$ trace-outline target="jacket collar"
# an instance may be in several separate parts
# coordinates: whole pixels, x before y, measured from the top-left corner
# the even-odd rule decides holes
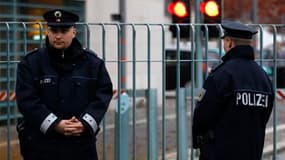
[[[222,58],[223,62],[233,59],[246,59],[253,60],[255,59],[254,55],[254,51],[253,47],[252,47],[249,45],[240,45],[242,46],[237,46],[228,51]]]
[[[48,40],[48,36],[46,39],[46,45],[48,52],[51,58],[57,61],[59,61],[63,63],[73,63],[73,62],[78,60],[85,54],[83,54],[84,52],[82,46],[76,37],[72,41],[71,45],[67,48],[63,50],[59,49],[57,49],[51,46]],[[62,54],[64,54],[64,59],[62,55]]]

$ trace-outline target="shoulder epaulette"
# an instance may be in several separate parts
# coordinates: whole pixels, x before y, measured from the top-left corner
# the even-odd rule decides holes
[[[28,52],[24,57],[25,58],[30,57],[28,56],[34,55],[34,54],[39,52],[40,49],[38,48],[34,48],[34,49]]]
[[[93,51],[87,48],[83,48],[83,49],[87,54],[97,57],[99,56]]]
[[[211,71],[211,73],[216,71],[216,70],[224,65],[223,61],[222,63],[221,63],[214,67]]]
[[[39,48],[34,48],[34,49],[28,52],[25,56],[29,56],[30,55],[38,52],[39,50]]]

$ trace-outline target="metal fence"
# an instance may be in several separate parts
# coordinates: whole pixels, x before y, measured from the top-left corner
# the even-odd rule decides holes
[[[224,54],[222,50],[222,41],[217,38],[210,38],[206,28],[210,25],[198,24],[188,24],[190,31],[188,39],[172,38],[168,29],[172,24],[155,24],[83,23],[77,25],[80,40],[85,47],[94,50],[100,57],[104,59],[114,84],[114,95],[108,111],[101,126],[102,130],[97,137],[97,145],[100,159],[116,159],[120,160],[131,159],[135,160],[146,159],[150,160],[159,159],[195,159],[199,153],[191,147],[191,120],[198,90],[212,67],[220,62],[220,58]],[[15,127],[16,120],[21,116],[17,110],[15,99],[15,90],[16,67],[20,59],[32,49],[44,46],[47,25],[43,23],[1,22],[0,27],[0,149],[0,159],[13,160],[21,159]],[[256,60],[264,69],[271,78],[278,94],[275,101],[273,115],[268,125],[264,154],[264,158],[277,159],[277,152],[285,146],[276,142],[284,142],[283,133],[285,121],[277,113],[282,112],[283,95],[282,84],[277,84],[277,78],[285,75],[278,75],[278,68],[285,67],[285,52],[282,47],[282,39],[283,25],[266,25],[259,24],[254,26],[260,31],[256,39]],[[181,25],[175,25],[178,36]],[[221,33],[222,29],[220,25],[215,25]],[[200,27],[204,27],[206,32],[201,32]]]

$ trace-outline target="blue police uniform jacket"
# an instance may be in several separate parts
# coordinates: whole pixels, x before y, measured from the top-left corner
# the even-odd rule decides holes
[[[232,49],[222,58],[223,62],[217,67],[213,71],[208,77],[204,83],[194,113],[192,128],[193,140],[193,148],[199,148],[201,152],[200,156],[200,160],[261,160],[264,142],[266,125],[272,110],[274,97],[274,93],[270,79],[263,70],[254,60],[254,49],[250,46],[245,45],[243,46],[238,46]]]
[[[16,92],[19,111],[22,113],[24,122],[20,121],[18,129],[20,133],[19,137],[23,139],[22,143],[26,142],[35,145],[32,147],[44,147],[58,149],[56,144],[65,144],[65,150],[69,147],[84,148],[88,144],[95,142],[95,136],[99,129],[99,125],[107,110],[110,101],[112,97],[112,83],[105,66],[104,61],[97,57],[93,52],[83,49],[78,40],[74,38],[70,47],[64,51],[60,51],[50,47],[47,40],[47,47],[35,50],[25,56],[18,66],[17,75]],[[55,125],[62,119],[69,119],[73,116],[77,117],[85,126],[86,130],[81,136],[67,137],[58,133],[54,129]]]

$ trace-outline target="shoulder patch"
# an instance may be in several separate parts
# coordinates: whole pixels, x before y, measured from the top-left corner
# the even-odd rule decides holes
[[[203,98],[206,92],[207,91],[203,88],[202,88],[199,93],[198,96],[198,101],[201,101]]]

